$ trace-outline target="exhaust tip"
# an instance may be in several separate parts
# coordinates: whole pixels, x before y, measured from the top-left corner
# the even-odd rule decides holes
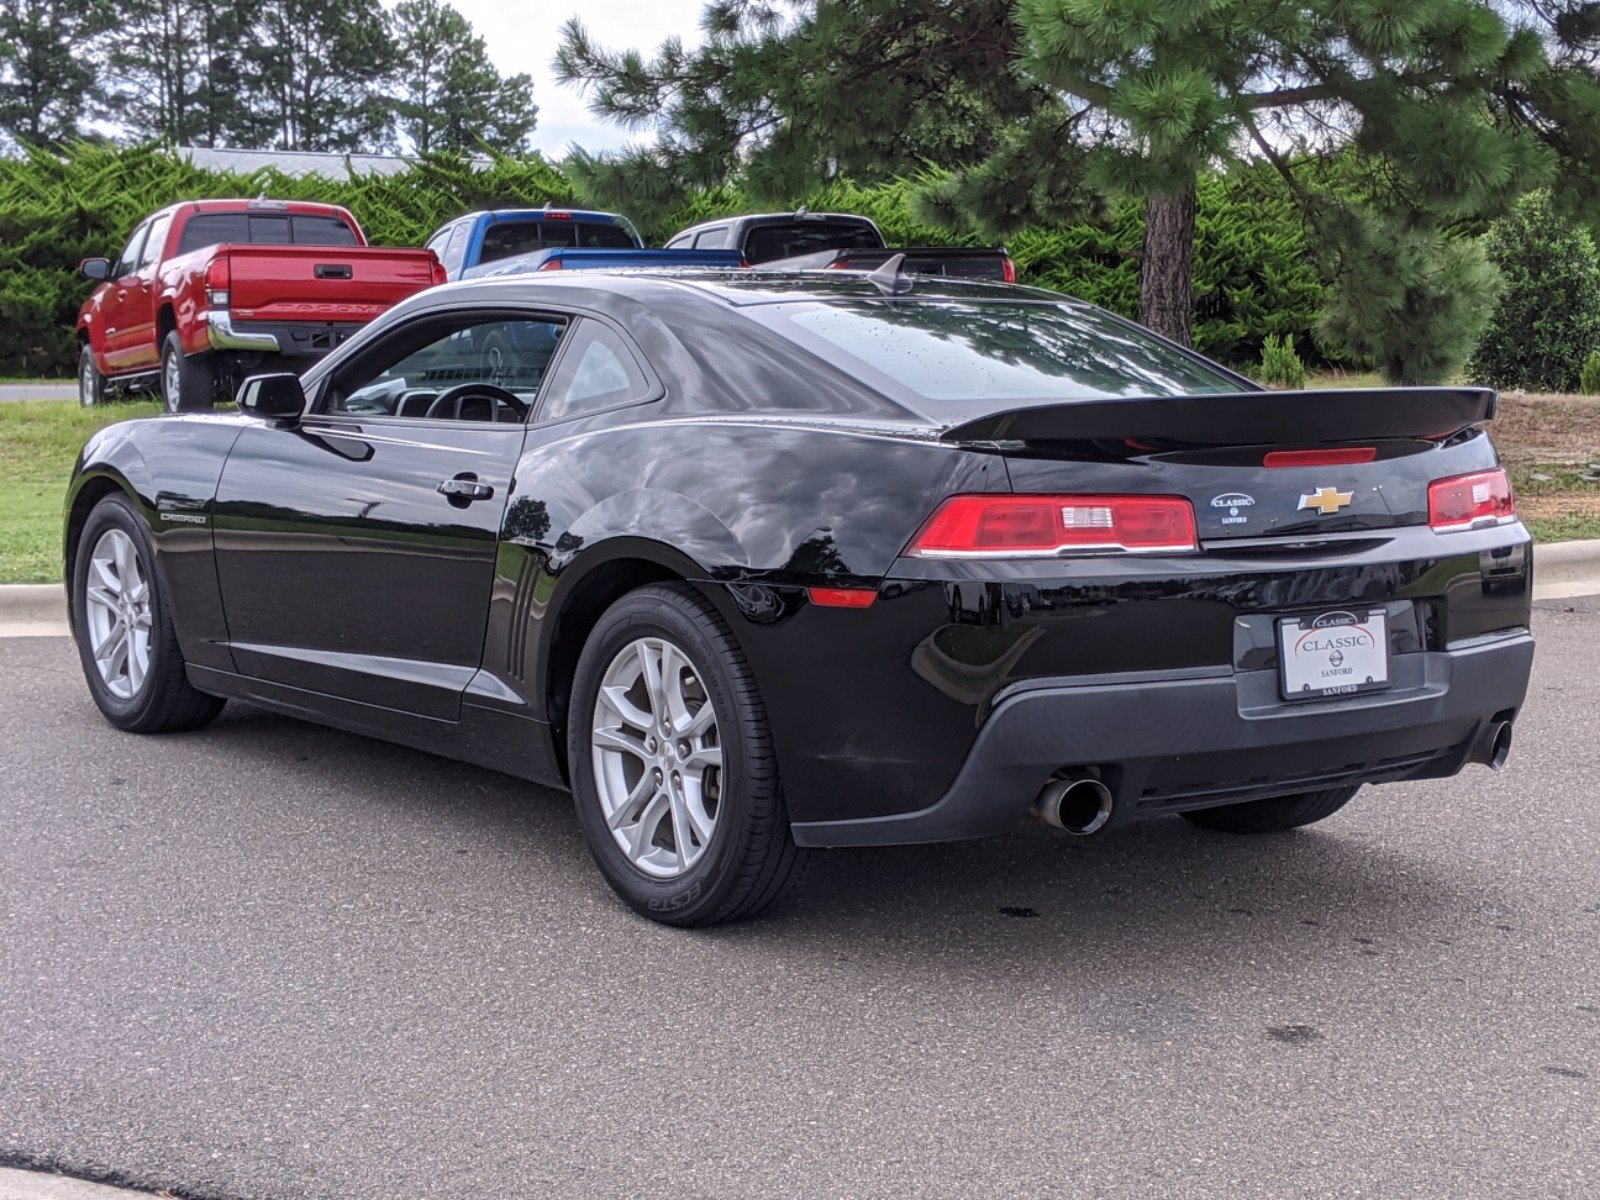
[[[1098,779],[1084,778],[1053,781],[1044,788],[1033,806],[1036,814],[1048,824],[1075,836],[1090,836],[1104,827],[1112,815],[1114,801],[1110,789]]]
[[[1491,729],[1489,735],[1489,749],[1487,764],[1491,769],[1498,772],[1506,764],[1512,745],[1513,731],[1511,722],[1497,722]]]

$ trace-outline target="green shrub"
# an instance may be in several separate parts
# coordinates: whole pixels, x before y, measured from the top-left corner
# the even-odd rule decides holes
[[[1269,335],[1265,340],[1257,376],[1260,381],[1271,386],[1293,389],[1305,388],[1307,380],[1306,369],[1290,338],[1286,335]]]
[[[1493,386],[1544,392],[1567,392],[1579,384],[1580,369],[1600,343],[1600,261],[1590,234],[1558,215],[1545,194],[1537,193],[1525,198],[1510,215],[1492,225],[1484,247],[1504,278],[1505,288],[1466,370],[1470,378]]]
[[[1579,375],[1579,391],[1585,395],[1600,395],[1600,350],[1590,351],[1584,362]]]

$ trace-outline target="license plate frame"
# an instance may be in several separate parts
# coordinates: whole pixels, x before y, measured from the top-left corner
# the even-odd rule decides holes
[[[1330,699],[1385,690],[1392,686],[1392,657],[1387,610],[1379,606],[1323,610],[1319,613],[1282,617],[1276,622],[1280,693],[1285,701],[1296,702]],[[1317,687],[1319,680],[1331,681]]]

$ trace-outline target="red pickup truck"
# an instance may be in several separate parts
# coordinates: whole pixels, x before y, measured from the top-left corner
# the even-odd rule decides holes
[[[155,386],[169,411],[210,408],[218,398],[230,398],[244,376],[266,370],[303,369],[401,299],[446,279],[444,270],[431,250],[371,248],[350,212],[334,205],[264,200],[188,201],[160,210],[138,225],[117,261],[92,257],[79,264],[82,274],[100,283],[81,309],[77,323],[79,396],[85,406],[102,402],[111,391]]]

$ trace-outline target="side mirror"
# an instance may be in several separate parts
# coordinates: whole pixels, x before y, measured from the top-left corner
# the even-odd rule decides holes
[[[299,377],[292,373],[275,373],[253,376],[245,380],[235,397],[239,411],[263,420],[275,422],[297,422],[306,408],[306,397]]]
[[[102,281],[109,278],[111,274],[112,266],[108,259],[100,257],[92,257],[81,260],[79,267],[80,273],[86,278],[97,281]]]

